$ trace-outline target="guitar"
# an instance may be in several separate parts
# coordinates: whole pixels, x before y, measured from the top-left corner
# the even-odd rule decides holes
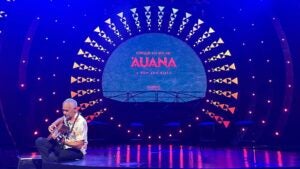
[[[68,126],[65,125],[63,121],[62,122],[61,121],[50,134],[47,138],[48,140],[52,140],[52,139],[56,141],[56,142],[61,145],[64,143],[62,143],[65,138],[70,134],[70,130]]]

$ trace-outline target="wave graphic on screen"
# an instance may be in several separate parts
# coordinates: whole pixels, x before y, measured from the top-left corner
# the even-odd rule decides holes
[[[205,70],[199,57],[190,46],[183,41],[167,34],[159,33],[147,33],[133,37],[124,42],[115,49],[107,61],[103,72],[102,83],[103,96],[109,99],[122,102],[187,102],[202,99],[205,95],[207,87],[207,80]]]

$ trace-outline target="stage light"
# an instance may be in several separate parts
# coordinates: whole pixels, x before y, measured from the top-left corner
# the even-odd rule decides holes
[[[136,136],[140,137],[142,135],[139,134]]]
[[[293,86],[290,84],[288,84],[288,88],[291,88]]]
[[[253,93],[252,92],[252,96],[255,96],[257,94]]]
[[[262,120],[261,123],[264,124],[267,122],[264,120]]]
[[[38,131],[34,131],[34,133],[33,133],[35,136],[38,135]]]
[[[151,136],[148,136],[148,139],[151,139]]]
[[[54,77],[56,77],[56,74],[54,73],[51,75]]]
[[[270,79],[267,81],[270,83],[272,83],[272,80]]]
[[[288,112],[288,109],[286,108],[284,108],[284,112]]]
[[[41,80],[41,78],[39,77],[37,77],[37,80]]]
[[[41,60],[44,58],[41,56],[40,59]]]
[[[161,136],[158,136],[158,139],[161,139]]]
[[[46,124],[48,122],[48,118],[46,118],[45,120]]]
[[[128,130],[127,129],[127,133],[130,133],[132,131]]]
[[[191,127],[193,125],[189,124],[188,123],[188,127]]]
[[[247,112],[250,114],[254,113],[250,110]]]
[[[268,63],[271,61],[268,59],[265,61]]]
[[[182,133],[182,130],[179,130],[179,133]]]
[[[52,95],[56,95],[56,92],[54,91],[53,90]]]
[[[172,134],[169,134],[169,137],[172,137]]]
[[[290,61],[289,60],[285,63],[290,64]]]
[[[199,117],[195,117],[195,120],[199,120]]]
[[[255,76],[252,76],[252,79],[255,79]]]
[[[24,82],[23,84],[22,82],[20,85],[21,88],[24,88],[25,86]]]
[[[57,108],[56,113],[59,113],[61,111],[58,109]]]
[[[247,130],[244,128],[240,129],[244,132]]]
[[[275,136],[279,136],[280,135],[278,131],[276,131],[275,134]]]
[[[29,41],[32,39],[29,37],[26,39]]]
[[[115,118],[111,117],[110,116],[110,120],[113,120]]]
[[[44,100],[41,98],[39,98],[38,101],[41,102]]]
[[[59,57],[56,57],[56,60],[59,60]]]
[[[271,100],[267,100],[267,103],[271,103]]]
[[[104,108],[104,111],[108,110],[106,109],[108,108]]]
[[[121,124],[118,124],[119,129],[121,126]]]
[[[283,39],[282,37],[281,41],[285,41],[284,37]]]
[[[25,64],[26,62],[26,60],[22,60],[22,63]]]

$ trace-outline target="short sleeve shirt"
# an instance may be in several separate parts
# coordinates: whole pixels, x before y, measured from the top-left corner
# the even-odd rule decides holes
[[[67,139],[67,140],[72,141],[79,141],[83,140],[84,141],[84,145],[83,145],[80,150],[85,156],[88,142],[87,139],[87,134],[88,130],[87,123],[84,117],[79,114],[79,115],[76,121],[72,131],[69,135]],[[74,123],[67,122],[65,118],[64,117],[64,122],[67,127],[68,125],[71,131],[73,124]],[[64,145],[64,148],[67,149],[67,148],[71,148],[70,146]],[[76,114],[75,116],[77,116]]]

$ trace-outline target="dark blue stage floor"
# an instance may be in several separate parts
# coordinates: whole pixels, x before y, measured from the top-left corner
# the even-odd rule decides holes
[[[115,145],[111,146],[94,148],[90,148],[84,160],[79,160],[79,161],[56,164],[51,163],[44,165],[44,168],[89,168],[279,168],[300,168],[300,152],[286,151],[274,150],[251,148],[219,148],[178,145]],[[31,157],[38,157],[34,152]]]

